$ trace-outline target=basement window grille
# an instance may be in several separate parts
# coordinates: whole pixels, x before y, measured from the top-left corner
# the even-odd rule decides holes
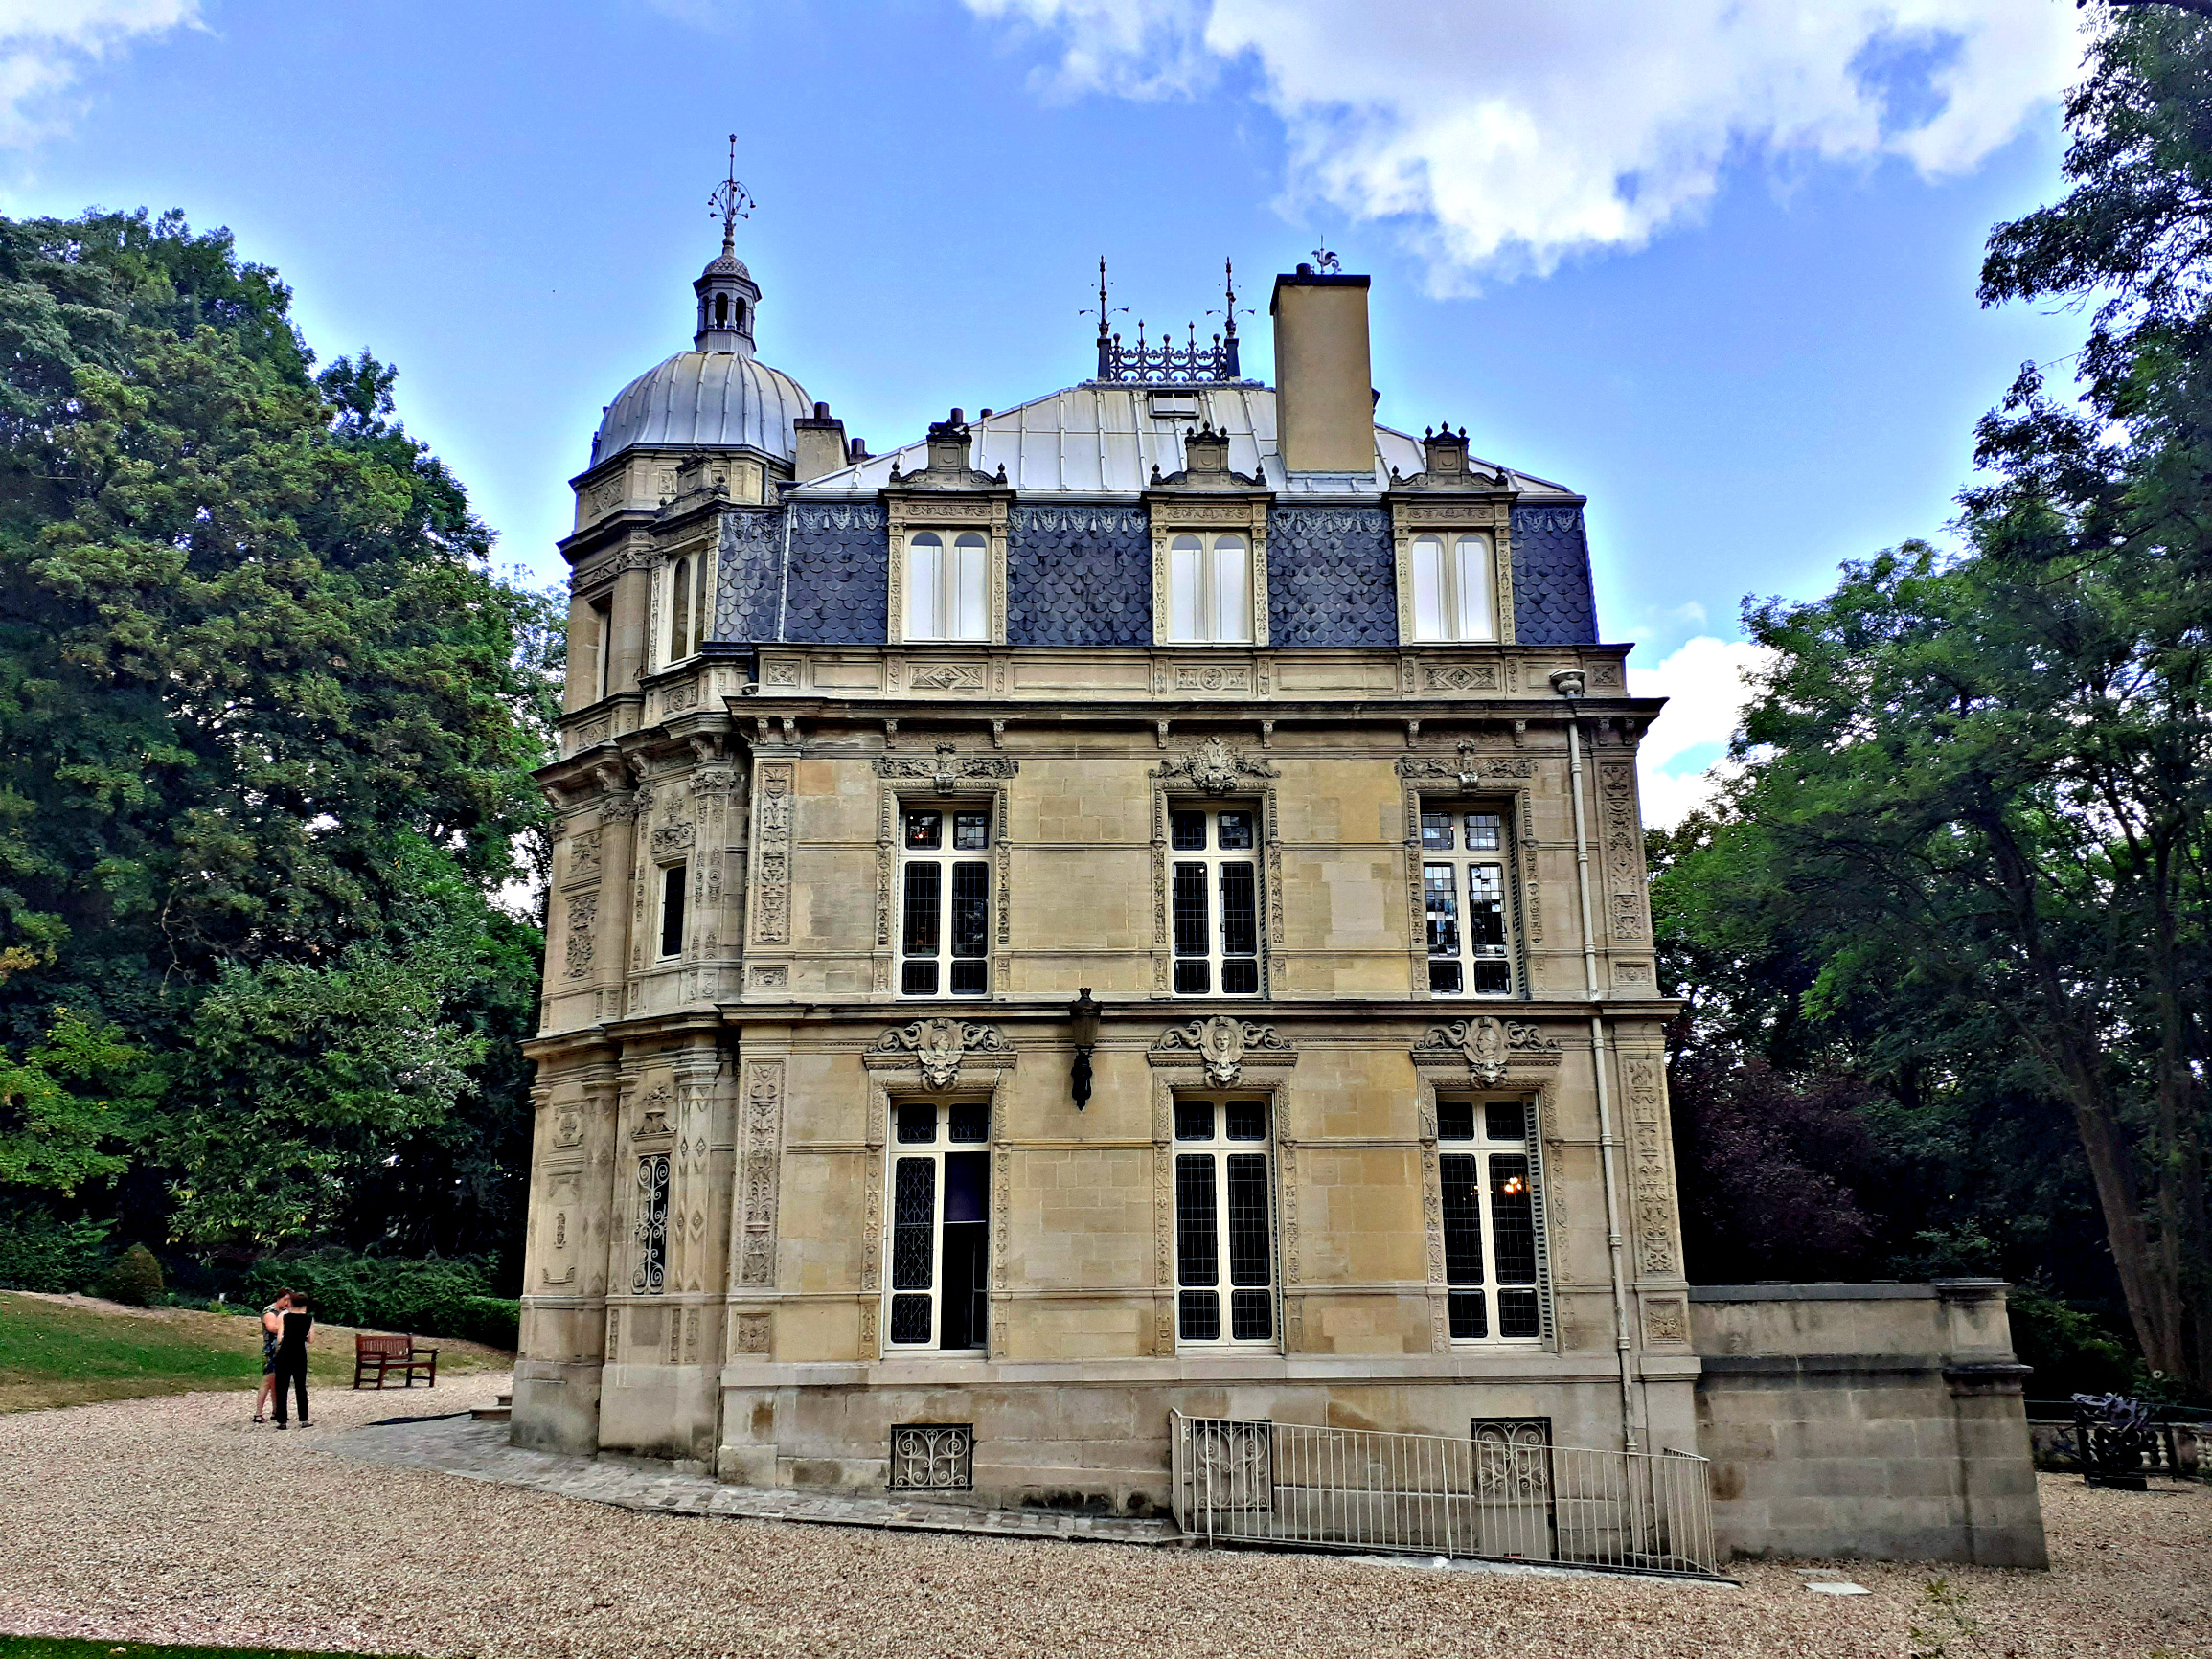
[[[973,1486],[973,1433],[971,1424],[906,1424],[894,1426],[891,1434],[888,1487],[893,1490],[970,1490]]]

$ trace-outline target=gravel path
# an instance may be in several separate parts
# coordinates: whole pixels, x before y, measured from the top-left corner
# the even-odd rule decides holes
[[[323,1428],[282,1435],[247,1424],[248,1396],[192,1395],[0,1417],[0,1631],[436,1655],[1907,1655],[2212,1659],[2212,1487],[2139,1495],[2087,1490],[2073,1479],[2046,1476],[2042,1491],[2056,1566],[2049,1575],[1944,1568],[1951,1603],[1930,1602],[1931,1570],[1859,1564],[1823,1576],[1775,1562],[1741,1566],[1744,1587],[1457,1571],[1297,1557],[1023,1542],[644,1514],[423,1471],[367,1467],[316,1450],[329,1429],[488,1402],[504,1378],[483,1375],[410,1394],[324,1392],[313,1404]],[[1835,1597],[1804,1588],[1816,1577],[1847,1576],[1873,1593]]]

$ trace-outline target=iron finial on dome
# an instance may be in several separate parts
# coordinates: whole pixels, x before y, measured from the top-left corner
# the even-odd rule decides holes
[[[728,173],[710,196],[710,210],[722,218],[724,235],[719,256],[709,262],[694,285],[698,302],[695,350],[712,352],[746,352],[751,350],[753,335],[752,314],[761,293],[744,263],[734,253],[735,223],[757,204],[734,173],[736,135],[731,135]]]
[[[748,216],[751,208],[757,204],[735,175],[735,149],[738,136],[733,133],[729,137],[729,156],[727,176],[710,195],[710,212],[722,217],[724,226],[722,252],[725,256],[734,256],[734,225],[739,218]]]

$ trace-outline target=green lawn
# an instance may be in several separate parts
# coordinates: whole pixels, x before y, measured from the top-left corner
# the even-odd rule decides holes
[[[250,1317],[176,1309],[136,1310],[103,1303],[61,1301],[0,1291],[0,1411],[36,1409],[206,1390],[253,1390],[262,1373],[259,1322]],[[349,1387],[353,1377],[353,1332],[348,1328],[319,1328],[310,1350],[310,1382],[321,1387]],[[478,1371],[511,1364],[509,1356],[473,1345],[440,1339],[440,1374]],[[0,1647],[0,1659],[8,1659],[12,1650]]]
[[[0,1659],[310,1659],[294,1650],[170,1646],[64,1638],[0,1636]],[[332,1659],[329,1653],[316,1653],[311,1659]]]

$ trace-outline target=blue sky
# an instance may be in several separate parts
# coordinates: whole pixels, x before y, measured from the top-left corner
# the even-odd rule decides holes
[[[1686,800],[1734,708],[1738,603],[1746,593],[1815,596],[1842,560],[1943,526],[1971,466],[1972,427],[2024,359],[2057,359],[2079,344],[2079,318],[1976,307],[1978,250],[1990,226],[2057,193],[2057,102],[2080,49],[2072,0],[1930,0],[1794,9],[1767,0],[1683,0],[1653,36],[1647,7],[1564,0],[1543,16],[1474,0],[1402,21],[1342,0],[981,0],[741,5],[696,0],[331,8],[243,0],[80,0],[0,31],[0,208],[13,215],[174,205],[284,272],[310,344],[327,356],[367,346],[399,366],[401,413],[467,483],[508,562],[550,582],[597,414],[627,379],[689,342],[691,278],[718,245],[705,202],[736,131],[740,174],[761,202],[740,243],[764,290],[759,348],[880,450],[953,405],[1003,407],[1088,374],[1087,294],[1102,252],[1131,317],[1177,328],[1215,306],[1223,256],[1243,274],[1247,372],[1268,375],[1267,283],[1325,238],[1349,268],[1371,272],[1380,418],[1402,427],[1464,422],[1477,451],[1587,492],[1605,635],[1636,641],[1640,686],[1677,697],[1647,773],[1656,815]]]

